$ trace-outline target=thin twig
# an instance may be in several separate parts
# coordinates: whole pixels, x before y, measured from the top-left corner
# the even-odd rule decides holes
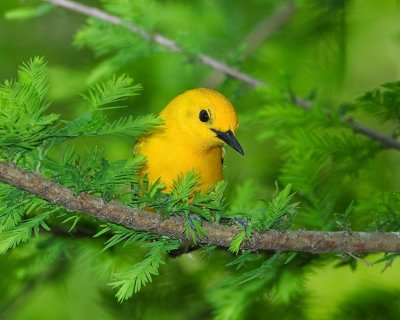
[[[349,256],[356,260],[361,262],[365,264],[365,265],[370,267],[374,265],[373,262],[371,262],[352,253],[348,253]]]
[[[248,35],[244,38],[243,42],[245,45],[245,49],[239,58],[242,61],[249,57],[253,52],[269,38],[290,21],[296,11],[296,6],[293,0],[289,0],[279,7],[269,16],[265,18],[252,29]],[[219,87],[226,79],[227,75],[219,70],[212,69],[212,71],[203,82],[203,86],[214,88]]]
[[[353,129],[356,132],[364,135],[367,136],[372,139],[378,141],[383,145],[388,148],[390,148],[400,150],[400,142],[397,140],[389,136],[387,136],[381,133],[371,129],[354,120],[351,118],[341,120],[346,123],[347,123],[349,127]]]
[[[34,174],[20,169],[13,165],[0,162],[0,181],[29,192],[56,205],[60,205],[69,211],[82,212],[102,220],[120,224],[136,230],[145,231],[183,240],[191,240],[184,234],[183,217],[176,216],[163,220],[160,215],[123,205],[116,201],[106,202],[100,198],[86,193],[75,195],[73,191],[38,174]],[[287,231],[283,232],[271,230],[264,233],[254,233],[251,241],[245,241],[241,249],[258,250],[297,251],[316,253],[327,252],[346,253],[389,252],[400,252],[400,232],[374,232],[370,233],[364,232],[332,232],[310,231]],[[220,247],[229,247],[232,240],[240,231],[237,227],[222,225],[214,223],[203,222],[203,227],[208,237],[200,239],[201,243],[214,245]]]
[[[296,5],[293,0],[289,0],[275,10],[272,15],[268,17],[263,20],[248,34],[244,40],[246,46],[245,50],[241,56],[242,59],[244,59],[251,55],[257,48],[269,38],[279,31],[283,27],[292,19],[296,11]]]
[[[190,54],[185,52],[185,50],[174,41],[160,34],[152,34],[147,32],[132,22],[127,22],[118,17],[93,7],[86,6],[79,3],[67,0],[44,0],[56,6],[60,6],[79,13],[96,18],[109,23],[122,26],[137,34],[147,41],[152,41],[168,49],[172,52]],[[264,85],[268,84],[252,77],[229,66],[224,63],[204,54],[192,55],[192,59],[197,61],[212,68],[220,71],[253,87]]]
[[[42,0],[52,3],[53,5],[58,6],[89,16],[96,18],[109,23],[122,26],[139,35],[147,41],[152,41],[174,52],[190,55],[174,41],[160,34],[151,34],[145,31],[135,24],[126,22],[118,17],[96,8],[87,6],[68,0]],[[204,54],[199,54],[192,57],[195,60],[214,69],[245,83],[252,87],[263,86],[268,86],[269,83],[254,78],[229,66],[224,63]],[[364,135],[379,142],[385,147],[400,150],[400,142],[392,137],[386,136],[376,131],[366,127],[359,123],[351,119],[344,119],[341,120],[357,133]],[[291,97],[294,104],[307,110],[311,109],[311,101],[294,96]]]
[[[361,124],[350,117],[343,117],[339,120],[355,131],[356,133],[361,134],[370,138],[373,140],[377,141],[383,146],[387,148],[393,149],[400,150],[400,142],[394,138],[385,135]],[[293,104],[307,111],[310,111],[312,107],[311,101],[306,99],[302,99],[292,94],[291,94],[290,98]],[[330,117],[333,114],[329,111],[325,114]]]

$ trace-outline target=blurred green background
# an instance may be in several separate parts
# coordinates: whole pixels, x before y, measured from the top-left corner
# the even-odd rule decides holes
[[[148,16],[138,16],[138,21],[150,30],[164,34],[196,52],[205,53],[234,65],[271,85],[271,93],[289,85],[299,96],[316,95],[316,101],[328,107],[351,101],[364,92],[386,82],[400,80],[400,4],[397,0],[309,1],[211,1],[164,1],[136,1]],[[228,253],[216,254],[211,261],[196,252],[169,260],[156,281],[130,300],[119,305],[113,297],[114,292],[96,271],[96,261],[88,258],[92,242],[94,251],[97,240],[87,239],[77,243],[72,257],[67,255],[50,276],[34,272],[37,261],[29,255],[20,258],[18,251],[0,257],[0,319],[206,319],[212,316],[203,294],[224,277]],[[57,8],[45,15],[25,20],[0,19],[0,80],[15,78],[18,65],[34,56],[44,56],[50,68],[50,98],[53,102],[52,111],[69,120],[86,109],[79,92],[85,92],[98,73],[99,58],[90,49],[74,47],[74,35],[86,20],[82,15]],[[268,303],[269,314],[259,314],[256,307],[246,319],[400,319],[400,264],[398,260],[383,273],[383,265],[369,266],[360,261],[355,271],[347,267],[337,268],[329,258],[309,269],[300,278],[303,298],[299,312],[285,304],[290,299],[282,293]],[[229,181],[228,198],[233,196],[233,187],[241,181],[251,177],[261,186],[259,193],[268,198],[273,194],[280,169],[281,156],[272,139],[261,141],[257,137],[252,117],[268,100],[268,92],[251,89],[235,80],[228,80],[217,87],[232,100],[242,121],[237,134],[247,156],[242,157],[229,150],[226,162],[225,178]],[[129,99],[128,108],[108,112],[111,119],[130,114],[158,113],[175,95],[187,89],[207,85],[214,74],[210,68],[192,62],[181,55],[155,49],[153,54],[143,53],[121,70],[143,85],[142,95]],[[240,56],[247,49],[244,40],[260,22],[274,15],[277,8],[291,7],[290,18],[241,61]],[[108,138],[104,153],[109,160],[124,159],[132,155],[134,141],[118,138]],[[12,9],[35,5],[41,1],[8,0],[0,2],[0,12],[5,13]],[[393,170],[382,180],[382,189],[394,190],[400,186],[399,170]],[[32,279],[22,285],[16,281],[25,277],[23,266],[32,263]],[[389,128],[382,127],[360,112],[358,119],[387,133]],[[390,151],[384,155],[394,169],[398,167],[399,155]],[[89,150],[100,141],[76,141],[84,149]],[[254,297],[254,306],[264,304],[262,297]],[[378,167],[371,166],[371,176],[380,175]],[[100,7],[99,1],[81,1],[89,5]],[[32,244],[32,252],[41,250]],[[130,255],[129,250],[122,250],[121,254]],[[371,261],[379,257],[368,256]]]

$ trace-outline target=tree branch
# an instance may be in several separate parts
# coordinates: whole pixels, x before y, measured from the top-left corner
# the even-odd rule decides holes
[[[68,0],[42,0],[57,6],[61,7],[116,25],[122,26],[139,35],[147,41],[151,41],[163,46],[173,52],[190,55],[174,41],[160,34],[150,34],[135,24],[126,22],[118,17],[96,8],[83,5],[79,3]],[[259,80],[252,77],[227,65],[224,63],[204,54],[193,55],[193,59],[199,62],[240,81],[252,87],[263,86],[269,86],[268,82]],[[341,120],[357,133],[364,135],[379,142],[385,147],[400,150],[400,142],[392,137],[386,136],[367,127],[351,119],[345,118]],[[292,103],[307,110],[311,109],[311,101],[292,96]],[[284,9],[279,16],[284,16],[290,13],[292,9],[290,2],[286,12]]]
[[[265,40],[269,38],[277,32],[291,20],[294,15],[296,11],[296,5],[294,0],[288,0],[274,11],[271,16],[267,17],[260,22],[256,26],[246,37],[243,42],[247,45],[241,57],[243,59],[244,59],[251,55]]]
[[[56,205],[60,205],[69,211],[82,212],[102,220],[120,224],[139,231],[145,231],[183,240],[189,240],[184,233],[182,217],[176,216],[163,220],[160,215],[126,206],[116,201],[104,202],[101,198],[84,193],[76,196],[70,189],[45,178],[39,174],[34,174],[20,169],[13,165],[0,162],[0,181],[29,192]],[[247,241],[243,243],[242,249],[257,250],[298,251],[314,253],[330,252],[343,253],[392,252],[400,252],[400,232],[389,233],[377,232],[370,233],[362,232],[331,232],[309,231],[288,231],[282,232],[271,230],[264,233],[254,233],[251,242]],[[227,226],[214,223],[203,222],[203,227],[208,237],[201,239],[201,243],[215,245],[221,247],[229,247],[232,240],[240,230],[234,226]]]
[[[118,17],[93,7],[86,6],[79,3],[67,0],[44,0],[56,6],[60,6],[79,13],[96,18],[109,23],[122,26],[139,35],[145,40],[154,42],[168,49],[173,52],[189,54],[174,41],[158,33],[152,34],[147,32],[135,24],[130,22],[127,22]],[[255,87],[263,85],[267,85],[267,83],[263,82],[237,70],[207,55],[201,53],[190,57],[202,64],[209,66],[245,83],[252,87]]]
[[[345,118],[347,119],[343,119],[343,122],[347,123],[349,127],[353,129],[356,132],[366,136],[372,139],[380,142],[384,147],[400,150],[400,142],[397,140],[389,136],[387,136],[379,132],[373,130],[352,119],[353,118]]]
[[[369,138],[378,142],[383,146],[387,148],[393,149],[400,150],[400,142],[394,138],[385,135],[361,124],[350,117],[342,117],[341,122],[345,124],[349,127],[355,132],[362,135],[369,137]],[[310,111],[312,107],[311,101],[304,99],[302,99],[294,95],[290,96],[292,103],[299,107],[300,107],[307,111]],[[331,115],[330,112],[326,112],[327,117]]]
[[[265,18],[254,27],[244,39],[243,42],[246,46],[244,51],[239,57],[241,61],[245,60],[248,57],[261,45],[276,32],[290,21],[296,11],[296,6],[293,0],[289,0],[279,7],[269,16]],[[213,69],[203,82],[204,86],[215,88],[220,86],[226,79],[227,75],[220,71]]]

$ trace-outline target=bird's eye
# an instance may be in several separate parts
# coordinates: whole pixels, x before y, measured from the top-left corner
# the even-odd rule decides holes
[[[204,109],[200,111],[199,116],[200,121],[204,122],[208,122],[210,118],[209,113],[205,110]]]

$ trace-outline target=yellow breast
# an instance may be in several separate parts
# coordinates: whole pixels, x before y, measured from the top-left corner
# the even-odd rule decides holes
[[[176,181],[179,175],[186,174],[192,170],[200,175],[200,182],[199,187],[201,192],[205,192],[213,185],[222,179],[222,160],[221,162],[222,152],[221,147],[217,146],[208,150],[197,150],[194,148],[189,148],[179,142],[167,137],[163,134],[159,133],[155,133],[148,136],[141,140],[137,152],[146,156],[147,161],[142,171],[141,175],[147,175],[150,183],[154,183],[159,177],[166,186],[165,191],[170,193],[174,180]]]
[[[174,182],[181,175],[185,175],[192,170],[200,176],[199,187],[200,191],[204,192],[223,178],[222,172],[223,142],[227,143],[243,155],[243,150],[234,135],[238,123],[235,109],[223,95],[211,89],[193,89],[178,96],[169,103],[160,114],[160,118],[164,120],[164,125],[139,139],[135,147],[135,153],[146,156],[147,162],[142,171],[141,175],[147,175],[151,184],[159,179],[166,185],[165,191],[170,192]]]

